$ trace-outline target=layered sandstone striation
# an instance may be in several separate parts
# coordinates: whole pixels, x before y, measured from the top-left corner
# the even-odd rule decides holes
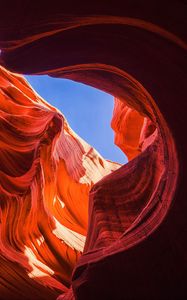
[[[87,230],[88,214],[88,193],[93,184],[109,173],[121,167],[116,163],[104,160],[101,155],[73,132],[69,126],[64,116],[56,109],[48,104],[36,93],[22,76],[12,73],[1,67],[0,74],[1,99],[0,103],[1,115],[1,146],[0,154],[1,166],[1,184],[0,188],[1,200],[1,221],[0,240],[1,262],[1,293],[5,293],[8,288],[13,292],[17,293],[15,286],[19,287],[18,296],[24,295],[25,289],[22,285],[23,278],[28,285],[31,278],[44,285],[65,292],[70,283],[71,273],[83,249]],[[19,265],[19,272],[7,280],[9,262]]]
[[[11,10],[3,3],[0,12],[1,84],[0,104],[1,114],[1,223],[0,249],[1,257],[0,282],[2,299],[55,299],[61,293],[60,299],[76,299],[81,300],[104,299],[183,299],[187,297],[186,284],[186,210],[186,187],[186,104],[185,97],[187,92],[186,75],[186,48],[185,3],[180,1],[151,2],[146,0],[136,4],[126,0],[122,7],[117,1],[111,1],[110,5],[95,1],[88,7],[81,2],[77,5],[54,3],[54,5],[17,1],[13,5]],[[123,166],[106,161],[70,129],[64,116],[38,96],[19,74],[45,74],[56,77],[66,78],[87,84],[112,94],[115,98],[115,107],[111,124],[115,134],[115,143],[128,155],[129,163]]]
[[[95,150],[73,132],[61,112],[51,106],[35,92],[23,76],[10,72],[1,66],[0,71],[1,99],[0,103],[1,111],[1,211],[1,226],[0,245],[2,265],[1,286],[2,292],[6,294],[8,286],[13,292],[15,283],[19,288],[18,297],[25,294],[25,289],[21,287],[23,278],[28,284],[31,279],[38,283],[62,292],[66,292],[69,286],[72,272],[84,248],[88,224],[88,206],[90,189],[106,175],[119,169],[120,165],[106,160]],[[138,113],[116,97],[112,122],[112,126],[115,132],[115,142],[127,154],[130,159],[140,153],[146,139],[142,137],[146,130],[147,119]],[[120,195],[120,201],[123,205],[123,221],[118,230],[112,233],[114,240],[132,223],[144,205],[140,200],[138,212],[134,214],[132,208],[125,208],[125,199]],[[106,230],[109,219],[106,224],[99,218],[97,226],[97,232],[101,226],[103,232],[102,237],[104,244],[111,242],[111,231]],[[13,276],[4,288],[10,262],[19,266],[19,270],[22,280],[20,280],[18,274]],[[104,204],[104,196],[101,203],[107,218],[112,214],[107,212],[109,206],[110,211],[114,209],[109,203]],[[96,234],[90,239],[100,245],[100,239]],[[115,189],[112,184],[109,194],[113,194]],[[90,224],[92,228],[96,221],[92,220]],[[123,179],[125,183],[129,179]]]

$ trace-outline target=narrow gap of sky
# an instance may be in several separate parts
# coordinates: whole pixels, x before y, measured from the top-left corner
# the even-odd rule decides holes
[[[38,94],[44,98],[49,103],[57,108],[63,113],[72,129],[82,138],[93,147],[106,159],[123,164],[127,163],[127,159],[123,152],[114,144],[114,133],[110,126],[111,118],[112,120],[113,104],[113,97],[110,95],[102,91],[86,85],[65,79],[57,78],[53,78],[45,75],[41,76],[33,75],[26,75],[25,77]]]

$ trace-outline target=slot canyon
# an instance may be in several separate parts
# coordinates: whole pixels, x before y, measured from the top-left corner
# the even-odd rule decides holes
[[[67,2],[61,1],[26,1],[2,1],[0,11],[0,214],[0,300],[93,300],[97,299],[132,300],[182,300],[187,298],[187,243],[186,239],[187,221],[187,160],[186,121],[187,106],[186,53],[186,25],[187,6],[184,1],[123,1],[123,5],[116,1]],[[23,75],[47,75],[58,78],[65,78],[97,88],[115,97],[111,126],[115,134],[114,142],[128,158],[128,163],[123,165],[106,159],[72,130],[63,114],[39,95]]]

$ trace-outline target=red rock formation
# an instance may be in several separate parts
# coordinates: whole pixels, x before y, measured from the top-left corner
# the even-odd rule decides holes
[[[89,170],[87,159],[85,167],[78,159],[78,167],[72,168],[72,158],[66,155],[72,148],[82,156],[86,151],[84,144],[75,137],[60,114],[32,92],[18,75],[13,75],[1,68],[3,92],[2,122],[4,130],[2,140],[6,147],[1,153],[3,158],[2,191],[1,211],[3,211],[1,225],[2,230],[1,247],[2,258],[1,283],[3,299],[54,299],[57,288],[66,292],[58,299],[183,299],[186,294],[186,243],[184,238],[186,225],[186,189],[185,178],[186,172],[185,105],[186,83],[185,4],[181,2],[150,3],[150,1],[141,1],[136,5],[128,0],[122,8],[116,1],[108,5],[96,2],[88,8],[80,3],[74,6],[67,4],[50,6],[45,2],[45,10],[42,5],[20,2],[10,10],[2,6],[0,18],[0,26],[3,30],[0,41],[2,65],[16,73],[44,74],[72,79],[94,86],[114,95],[117,99],[112,123],[116,136],[115,141],[129,157],[130,162],[98,181],[92,179],[96,169]],[[90,186],[88,230],[83,254],[76,263],[80,249],[77,245],[86,233],[86,195],[84,210],[74,206],[74,195],[87,194]],[[32,279],[27,275],[35,271],[35,267],[46,276]],[[62,244],[61,239],[67,239],[67,230],[77,238]],[[73,268],[71,287],[67,292],[70,275]],[[67,144],[68,150],[61,153],[62,145]],[[21,217],[7,219],[8,213]],[[68,189],[72,191],[71,197],[65,197]],[[28,117],[24,118],[23,113],[34,121],[28,124]],[[32,250],[31,262],[27,253]],[[108,170],[114,169],[115,165],[111,164]],[[26,294],[28,284],[31,293]],[[96,167],[101,162],[98,157]],[[64,185],[59,178],[64,178]],[[41,8],[41,13],[35,13]],[[30,191],[27,196],[26,189]],[[92,180],[95,184],[91,187]],[[48,288],[54,287],[55,291]],[[21,117],[18,123],[19,113]]]
[[[42,284],[65,292],[70,283],[71,274],[77,260],[83,250],[87,228],[88,202],[88,194],[91,186],[105,175],[117,169],[119,165],[105,160],[92,148],[72,131],[64,117],[54,108],[48,104],[38,95],[32,89],[22,76],[12,73],[1,67],[0,72],[1,99],[0,103],[1,113],[1,148],[0,152],[1,168],[1,221],[0,244],[3,272],[1,276],[1,289],[6,278],[7,259],[14,263],[18,263],[22,268],[21,275],[27,281],[32,278]],[[10,287],[14,286],[15,281],[19,282],[19,273],[7,282]],[[20,286],[19,290],[24,294]]]

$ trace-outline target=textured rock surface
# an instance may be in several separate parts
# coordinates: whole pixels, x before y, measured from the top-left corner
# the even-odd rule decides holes
[[[88,202],[88,194],[91,186],[105,175],[117,169],[120,165],[105,160],[92,148],[74,133],[68,125],[66,119],[56,109],[49,105],[35,93],[23,77],[9,72],[1,67],[0,74],[1,99],[0,103],[1,113],[1,148],[0,152],[1,168],[1,184],[0,188],[1,200],[1,229],[0,233],[1,271],[0,285],[2,289],[7,279],[7,273],[11,263],[18,263],[21,270],[9,279],[3,293],[7,293],[7,287],[14,291],[15,281],[18,289],[18,297],[25,293],[20,276],[29,284],[31,278],[49,287],[59,290],[66,291],[70,283],[71,274],[77,260],[83,250],[87,228]],[[33,293],[32,298],[37,296]]]
[[[3,166],[6,177],[1,176],[3,191],[1,205],[4,212],[11,208],[20,212],[20,219],[10,218],[9,222],[2,220],[1,225],[4,236],[1,243],[2,261],[1,275],[2,299],[54,299],[57,292],[46,287],[46,281],[51,286],[61,283],[60,289],[65,291],[72,271],[71,288],[58,299],[186,299],[186,216],[186,137],[185,119],[186,115],[186,66],[185,21],[186,7],[184,2],[176,1],[155,2],[141,1],[135,5],[130,1],[125,2],[123,7],[112,1],[110,5],[96,1],[88,8],[81,3],[75,6],[68,4],[49,6],[19,1],[11,10],[2,6],[0,16],[0,27],[2,31],[0,42],[2,65],[16,73],[43,74],[72,79],[94,86],[114,95],[116,103],[112,125],[116,134],[115,141],[132,160],[126,165],[119,168],[96,183],[92,178],[96,171],[73,172],[66,156],[60,150],[66,136],[61,136],[61,129],[65,123],[59,113],[41,100],[31,100],[7,86],[7,78],[3,83],[6,97],[14,96],[15,102],[10,105],[10,114],[12,115],[11,107],[20,101],[24,102],[24,114],[28,114],[28,101],[34,102],[34,107],[39,105],[39,109],[32,110],[38,126],[28,125],[25,135],[32,134],[25,149],[24,130],[15,131],[14,135],[19,141],[10,138],[13,131],[11,123],[16,124],[15,117],[7,119],[3,117],[2,124],[7,123],[6,128],[6,151],[2,147]],[[55,198],[56,210],[51,202],[57,186],[59,195],[64,195],[63,185],[57,181],[61,176],[67,179],[68,173],[73,181],[79,180],[76,188],[69,177],[66,182],[71,185],[73,191],[77,190],[82,195],[81,187],[85,184],[81,178],[95,182],[92,187],[87,184],[87,196],[90,187],[88,229],[84,252],[76,264],[80,249],[72,248],[59,240],[62,228],[58,231],[56,219],[67,228],[77,232],[76,236],[80,241],[86,233],[86,219],[82,216],[80,225],[76,217],[86,213],[86,206],[80,210],[71,202],[71,214],[65,215],[72,219],[75,227],[62,223],[60,210],[65,212],[60,203],[64,200]],[[27,255],[31,244],[27,243],[35,230],[36,222],[27,223],[17,200],[7,201],[3,197],[12,197],[7,193],[14,190],[18,198],[28,185],[30,189],[35,184],[38,195],[30,195],[36,200],[32,204],[41,222],[39,230],[45,237],[45,262],[42,254],[37,254],[46,267],[56,271],[50,277],[50,269],[43,270],[44,266],[38,268],[47,274],[47,278],[39,277],[40,283],[28,277],[28,272],[33,273],[35,263],[32,261],[29,269]],[[7,240],[6,226],[13,228],[19,223],[30,231],[28,240],[19,244],[14,241],[25,231],[11,230]],[[19,246],[25,252],[18,264],[12,262],[19,258]],[[42,202],[41,187],[45,189],[46,203]],[[33,170],[21,181],[19,176],[24,176],[26,170]],[[33,173],[37,174],[36,180],[29,184]],[[48,256],[47,246],[53,254],[53,260]],[[9,101],[2,110],[5,115]],[[40,156],[37,150],[42,141]],[[62,162],[66,158],[67,170]],[[72,149],[71,137],[67,140]],[[70,253],[66,260],[66,248]],[[12,146],[15,154],[12,159]],[[132,127],[136,123],[136,132]],[[9,164],[4,164],[8,157]],[[34,157],[35,164],[31,166]],[[6,218],[6,213],[1,217]]]

